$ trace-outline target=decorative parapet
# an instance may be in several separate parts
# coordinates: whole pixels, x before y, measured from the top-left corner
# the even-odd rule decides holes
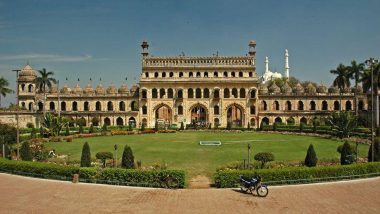
[[[143,67],[194,67],[217,66],[243,66],[250,67],[254,66],[254,56],[243,56],[233,57],[229,56],[227,57],[221,56],[199,57],[190,57],[180,56],[178,57],[147,57],[143,58]]]

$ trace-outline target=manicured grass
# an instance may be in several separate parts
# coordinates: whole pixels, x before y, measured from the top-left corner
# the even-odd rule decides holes
[[[185,169],[190,177],[200,174],[210,176],[215,172],[216,168],[222,165],[239,160],[247,159],[247,144],[250,143],[253,149],[251,159],[257,152],[272,152],[275,156],[275,161],[292,160],[299,161],[304,160],[308,146],[312,143],[319,159],[325,159],[340,158],[339,152],[336,152],[337,146],[344,143],[338,141],[314,137],[274,134],[250,132],[236,133],[187,132],[183,133],[171,133],[118,136],[104,136],[100,137],[76,139],[72,142],[46,143],[48,149],[54,148],[58,154],[70,154],[70,159],[80,160],[81,150],[84,142],[89,142],[92,156],[93,158],[98,151],[107,151],[114,152],[114,145],[118,143],[117,155],[120,161],[125,143],[132,148],[136,161],[141,159],[143,166],[165,162],[170,169]],[[222,142],[222,146],[200,146],[198,142],[202,140],[218,140]],[[368,151],[368,145],[359,145],[359,156],[366,156]]]

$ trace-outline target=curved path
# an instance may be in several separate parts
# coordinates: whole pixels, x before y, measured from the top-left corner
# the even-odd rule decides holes
[[[271,213],[380,213],[380,178],[374,178],[352,181],[305,185],[275,187],[271,187],[268,197],[264,198],[255,197],[250,194],[243,194],[236,190],[230,189],[192,189],[172,190],[145,188],[111,186],[91,184],[75,184],[67,182],[30,178],[0,173],[0,213],[120,213],[251,213],[264,212]]]

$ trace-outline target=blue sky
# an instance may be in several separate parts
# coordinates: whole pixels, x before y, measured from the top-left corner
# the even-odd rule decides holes
[[[211,55],[217,51],[222,55],[245,55],[248,50],[248,42],[253,39],[257,41],[257,70],[259,75],[263,72],[265,55],[269,57],[271,70],[283,72],[284,62],[284,49],[289,49],[290,59],[290,75],[302,80],[309,80],[330,85],[334,77],[328,72],[340,63],[349,64],[352,59],[363,61],[370,57],[380,58],[380,0],[292,0],[284,1],[272,0],[212,1],[200,0],[166,1],[148,0],[134,1],[67,0],[63,1],[43,0],[0,0],[0,75],[8,79],[15,87],[15,74],[10,70],[24,67],[27,61],[37,70],[43,67],[50,71],[54,71],[56,78],[64,82],[67,76],[72,87],[79,77],[82,87],[88,83],[91,76],[95,87],[100,77],[106,85],[112,82],[118,86],[128,77],[128,86],[138,79],[141,68],[140,42],[145,39],[150,43],[150,53],[157,56],[178,55],[183,52],[187,55]],[[12,95],[6,98],[4,104],[15,101]]]

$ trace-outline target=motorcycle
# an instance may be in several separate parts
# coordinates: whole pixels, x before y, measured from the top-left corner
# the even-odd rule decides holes
[[[262,180],[260,176],[256,176],[251,178],[252,179],[240,175],[240,188],[242,192],[250,192],[253,194],[256,189],[256,192],[259,197],[265,197],[267,196],[269,191],[267,185],[261,183]]]

